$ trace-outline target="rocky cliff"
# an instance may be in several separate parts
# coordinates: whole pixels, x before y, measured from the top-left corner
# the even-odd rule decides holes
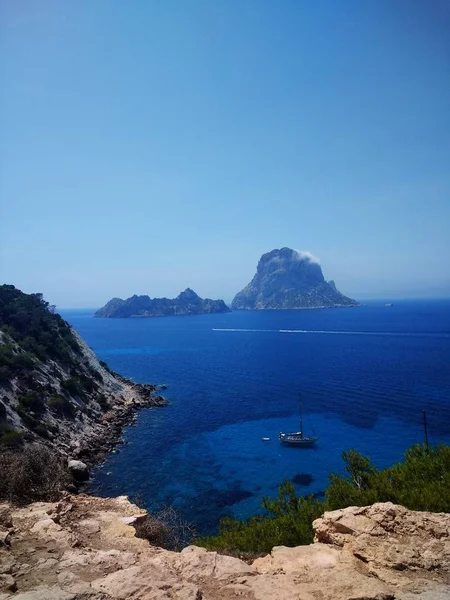
[[[259,261],[256,273],[251,282],[240,292],[236,295],[232,303],[232,310],[289,309],[357,306],[357,302],[345,296],[337,290],[333,281],[325,281],[320,264],[308,253],[301,252],[287,248],[273,250],[263,255]]]
[[[230,310],[223,300],[201,299],[192,289],[188,288],[174,299],[160,298],[151,298],[147,295],[139,296],[135,295],[125,300],[118,298],[114,298],[95,313],[95,317],[121,318],[136,317],[154,317],[176,315],[174,316],[210,313],[222,313]]]
[[[136,384],[119,376],[102,363],[76,332],[37,294],[24,294],[13,286],[0,286],[0,449],[18,445],[24,442],[40,442],[68,456],[94,461],[112,449],[119,437],[123,425],[131,420],[134,411],[144,406],[159,406],[167,403],[158,394],[155,386]]]
[[[381,600],[447,600],[450,596],[450,515],[415,512],[390,503],[378,504],[361,508],[352,507],[328,513],[313,523],[317,538],[314,544],[293,548],[277,547],[269,554],[250,563],[190,545],[179,553],[151,546],[146,540],[135,537],[134,525],[147,518],[146,513],[124,498],[104,499],[81,495],[69,496],[57,503],[38,503],[22,508],[0,505],[0,600],[236,600]]]

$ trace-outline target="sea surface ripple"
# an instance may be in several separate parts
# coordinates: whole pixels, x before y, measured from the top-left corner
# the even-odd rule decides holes
[[[219,518],[228,514],[246,518],[259,510],[262,495],[276,495],[277,486],[284,478],[295,478],[299,493],[323,494],[329,471],[342,471],[341,451],[353,447],[368,455],[381,467],[399,459],[409,444],[422,441],[422,409],[427,411],[431,441],[450,441],[450,301],[397,301],[389,308],[379,301],[359,308],[296,311],[241,311],[224,314],[141,319],[95,319],[92,311],[60,311],[94,349],[113,369],[139,382],[154,382],[169,385],[165,394],[171,404],[166,408],[142,410],[135,425],[123,432],[126,442],[95,471],[90,490],[103,495],[138,494],[151,510],[171,504],[202,533],[215,532]],[[316,447],[308,449],[282,447],[278,441],[278,431],[299,430],[298,390],[304,399],[306,433],[314,429],[320,439]]]

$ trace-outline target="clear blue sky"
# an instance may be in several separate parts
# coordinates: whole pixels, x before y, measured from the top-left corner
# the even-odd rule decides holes
[[[42,291],[48,300],[62,307],[100,306],[113,296],[126,297],[134,293],[173,296],[189,285],[201,295],[229,299],[251,279],[261,253],[282,245],[309,251],[319,257],[326,277],[335,279],[339,289],[355,298],[450,295],[450,3],[446,0],[157,0],[4,0],[0,5],[0,129],[1,206],[0,211],[1,280],[27,291]]]

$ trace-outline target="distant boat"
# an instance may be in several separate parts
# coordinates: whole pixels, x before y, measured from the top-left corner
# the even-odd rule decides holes
[[[301,395],[299,391],[300,413],[300,431],[293,433],[287,433],[279,432],[279,438],[280,442],[288,445],[292,445],[304,447],[309,447],[315,445],[318,439],[315,435],[311,436],[305,436],[303,432],[302,404],[301,399]]]
[[[394,305],[391,303],[386,303],[385,306],[387,307],[391,307]]]
[[[261,440],[264,441],[270,441],[270,437],[262,437]]]

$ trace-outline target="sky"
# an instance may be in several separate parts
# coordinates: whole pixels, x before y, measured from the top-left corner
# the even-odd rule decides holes
[[[136,294],[173,297],[189,285],[202,296],[230,299],[252,279],[260,255],[285,245],[318,256],[326,279],[334,279],[340,291],[357,299],[450,296],[450,4],[445,0],[200,0],[2,0],[0,6],[0,280],[28,292],[39,292],[59,307],[99,307],[112,297]]]

